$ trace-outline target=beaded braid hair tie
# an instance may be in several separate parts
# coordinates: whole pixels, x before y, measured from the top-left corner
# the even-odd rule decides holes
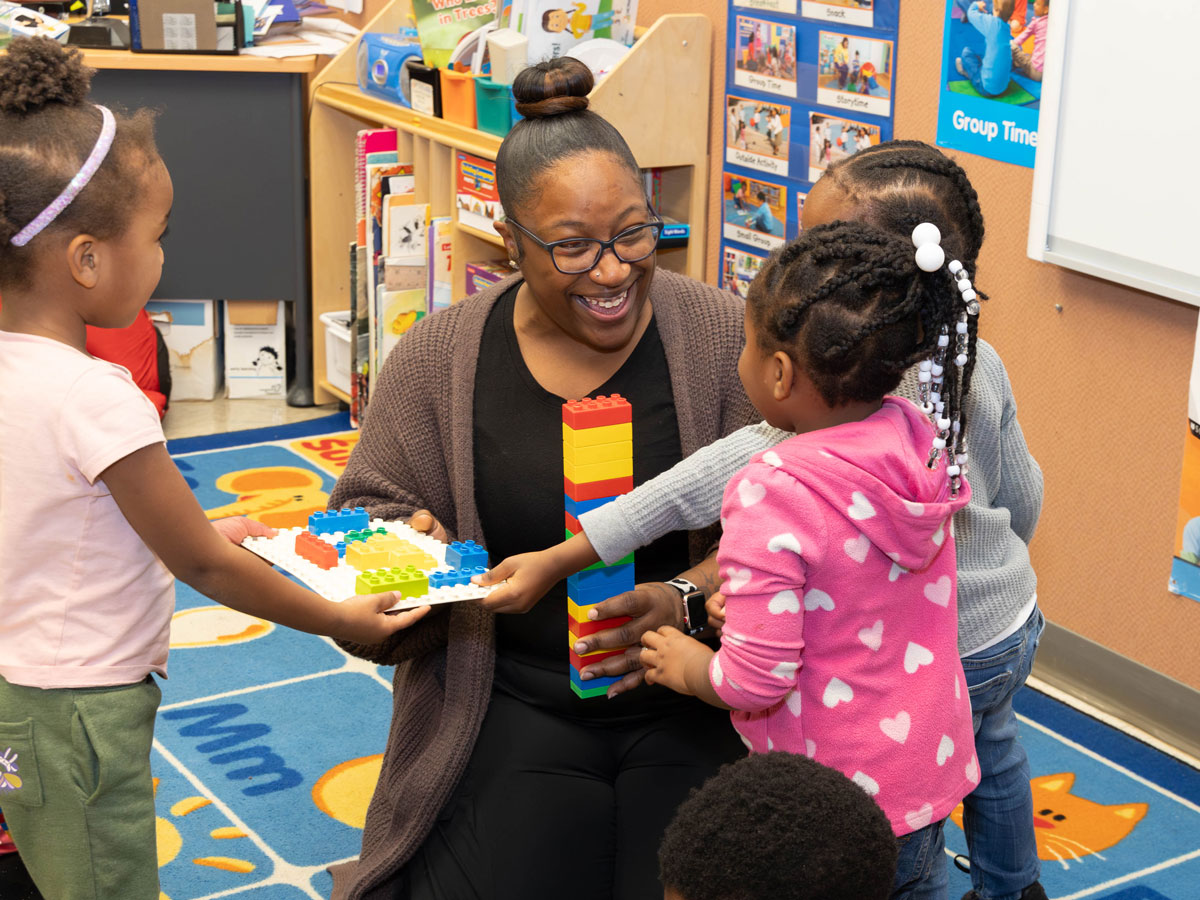
[[[11,244],[20,247],[25,245],[50,224],[75,198],[89,182],[105,159],[114,139],[116,128],[114,116],[107,107],[96,105],[102,116],[102,127],[96,143],[80,169],[61,192],[50,204],[11,239]]]
[[[947,416],[944,402],[945,374],[950,343],[950,329],[943,324],[931,359],[921,361],[918,368],[918,397],[922,411],[933,420],[936,432],[927,462],[929,469],[936,467],[945,449],[951,456],[947,469],[952,494],[957,494],[968,460],[967,448],[961,438],[961,423],[958,411],[954,412],[953,419]],[[946,267],[960,294],[962,308],[955,326],[955,345],[953,361],[959,376],[968,359],[969,338],[968,316],[977,316],[980,310],[977,293],[973,290],[968,274],[959,260],[952,260]],[[917,266],[924,272],[932,273],[941,269],[946,255],[940,245],[940,231],[933,223],[923,222],[915,228],[912,234]]]

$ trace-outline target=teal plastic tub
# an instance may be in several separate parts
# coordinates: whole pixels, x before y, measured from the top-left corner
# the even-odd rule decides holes
[[[475,91],[477,126],[479,130],[503,137],[510,130],[512,123],[511,89],[509,85],[495,83],[488,77],[478,77],[475,81]]]

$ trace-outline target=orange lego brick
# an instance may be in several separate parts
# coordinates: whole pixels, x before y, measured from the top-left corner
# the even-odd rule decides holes
[[[335,547],[312,532],[302,531],[297,534],[294,549],[295,554],[307,560],[324,569],[331,569],[337,567],[339,556]]]
[[[632,409],[628,401],[617,394],[599,396],[576,401],[569,401],[563,404],[563,422],[576,430],[592,427],[607,426],[632,422]]]
[[[627,493],[633,490],[633,478],[630,476],[620,477],[603,480],[577,483],[564,476],[564,493],[577,502],[591,500]]]

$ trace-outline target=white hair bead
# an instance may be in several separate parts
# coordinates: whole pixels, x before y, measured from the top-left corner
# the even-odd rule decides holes
[[[931,373],[927,371],[918,371],[918,381],[923,384],[931,381]]]
[[[938,429],[942,431],[949,430],[951,423],[950,418],[942,417],[938,419],[937,424]]]
[[[949,342],[949,337],[947,333],[939,335],[937,346],[943,348],[947,347]]]
[[[947,469],[947,474],[951,477],[957,477],[961,471],[960,466],[956,465],[950,465]]]
[[[972,289],[968,288],[962,292],[961,297],[964,303],[969,303],[977,298],[977,293]]]
[[[964,352],[963,354],[958,354],[955,359],[956,366],[962,367],[966,365],[967,360],[967,356]]]
[[[965,278],[958,279],[957,286],[961,294],[971,290],[972,290],[972,285],[969,279]]]
[[[935,437],[931,445],[936,449],[940,450],[945,448],[946,442],[944,438],[940,437]]]
[[[912,235],[912,242],[917,249],[929,244],[940,244],[941,233],[937,226],[930,222],[923,222],[914,228]]]
[[[932,368],[932,373],[933,377],[937,378],[943,375],[944,371],[943,366],[935,364]]]
[[[921,404],[920,409],[925,415],[929,415],[933,413],[934,409],[932,403],[928,402]]]
[[[956,332],[959,334],[966,334],[968,330],[967,322],[963,321],[956,322]]]
[[[942,265],[945,259],[945,253],[937,243],[926,243],[918,246],[915,255],[916,264],[922,271],[929,272],[937,271]]]
[[[948,265],[948,269],[952,275],[957,276],[959,272],[963,271],[963,266],[961,262],[957,260],[952,260]]]

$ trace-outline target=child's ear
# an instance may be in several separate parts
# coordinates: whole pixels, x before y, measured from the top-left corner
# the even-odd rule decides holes
[[[794,365],[790,355],[782,351],[777,351],[772,355],[771,372],[773,380],[772,390],[774,399],[779,402],[785,400],[791,395],[795,374]]]
[[[66,252],[68,268],[73,279],[81,286],[89,289],[95,287],[99,279],[100,252],[99,241],[89,234],[81,234],[75,236],[68,244]]]

